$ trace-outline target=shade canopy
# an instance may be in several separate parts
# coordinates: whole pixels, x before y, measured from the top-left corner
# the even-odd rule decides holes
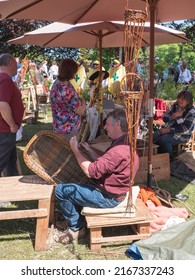
[[[94,20],[103,21],[112,20],[116,21],[124,19],[124,12],[125,6],[128,3],[129,8],[134,9],[139,9],[143,10],[145,7],[145,1],[141,0],[101,0],[81,0],[83,1],[73,0],[69,1],[63,0],[13,0],[8,0],[6,1],[0,1],[0,7],[1,19],[6,18],[27,19],[31,19],[55,21],[75,24],[81,22],[93,22]],[[176,20],[195,18],[194,7],[195,9],[195,0],[189,0],[183,1],[173,0],[169,1],[165,0],[158,0],[156,11],[156,22],[163,22]],[[150,5],[153,5],[154,0],[149,0]]]
[[[112,21],[110,22],[96,22],[73,25],[56,22],[48,25],[42,28],[37,29],[31,32],[26,33],[22,36],[8,41],[8,43],[17,44],[24,44],[37,45],[47,47],[63,47],[86,48],[100,48],[100,39],[102,43],[102,47],[106,48],[111,47],[122,47],[124,44],[123,34],[124,26],[124,21],[116,22]],[[155,23],[155,45],[178,43],[185,42],[189,42],[189,40],[185,37],[185,33],[169,28],[163,26]],[[142,45],[149,45],[150,41],[150,22],[145,23]]]

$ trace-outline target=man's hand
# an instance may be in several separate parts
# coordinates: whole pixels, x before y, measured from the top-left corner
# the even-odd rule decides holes
[[[78,142],[76,136],[73,136],[70,140],[69,144],[70,142],[70,146],[73,152],[78,151]]]
[[[10,131],[13,133],[17,133],[17,132],[19,128],[17,124],[12,125],[10,127]]]
[[[83,148],[85,149],[83,150],[89,151],[87,152],[93,151],[90,145],[86,142],[82,142],[80,146]]]
[[[87,176],[87,177],[91,178],[90,177],[89,173],[88,168],[91,162],[84,156],[81,153],[78,148],[78,142],[76,136],[73,136],[70,140],[70,146],[78,162],[78,163],[84,172]]]
[[[91,159],[89,160],[95,161],[99,156],[91,147],[87,142],[82,142],[80,145],[80,146],[82,149],[85,155],[89,158]]]

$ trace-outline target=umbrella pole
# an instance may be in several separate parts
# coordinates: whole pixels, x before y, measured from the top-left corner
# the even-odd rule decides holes
[[[154,96],[154,33],[155,17],[155,13],[157,4],[157,0],[149,0],[150,18],[150,87],[149,106],[149,134],[148,153],[148,165],[147,182],[147,186],[150,187],[152,186],[152,165],[153,145],[153,116]]]
[[[100,29],[99,34],[99,54],[100,66],[99,83],[99,104],[100,120],[100,129],[104,128],[103,127],[103,100],[102,83],[102,63],[103,65],[102,58],[102,32]]]

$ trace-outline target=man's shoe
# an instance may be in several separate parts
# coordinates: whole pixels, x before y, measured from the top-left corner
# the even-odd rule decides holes
[[[56,241],[61,243],[63,244],[67,244],[73,242],[75,240],[83,238],[86,236],[86,230],[84,227],[82,228],[81,229],[77,231],[72,231],[74,230],[69,229],[66,231],[61,233],[56,239]]]
[[[57,229],[65,231],[68,227],[68,225],[66,221],[65,220],[63,221],[58,220],[60,221],[56,221],[55,225]]]

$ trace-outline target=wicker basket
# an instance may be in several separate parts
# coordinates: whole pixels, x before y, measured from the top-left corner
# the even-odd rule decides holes
[[[78,164],[76,159],[69,146],[69,142],[59,135],[53,132],[54,131],[42,131],[36,134],[29,142],[25,148],[23,156],[24,156],[24,160],[27,166],[35,173],[49,183],[56,185],[62,182],[65,183],[75,183],[91,185],[96,186],[96,183],[91,179],[86,176]]]

